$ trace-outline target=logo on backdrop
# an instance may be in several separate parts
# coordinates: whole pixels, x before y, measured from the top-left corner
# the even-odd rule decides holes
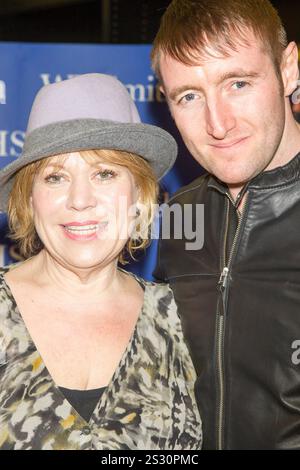
[[[132,98],[136,102],[164,102],[165,100],[164,96],[161,92],[157,83],[153,75],[147,75],[147,84],[137,83],[136,84],[130,83],[125,85]],[[25,132],[20,130],[16,130],[10,133],[4,129],[0,131],[0,157],[18,157],[22,150],[25,136]],[[40,76],[42,82],[42,86],[57,82],[77,76],[79,74],[68,74],[65,76],[58,74],[54,76],[48,73],[42,73]],[[6,85],[4,81],[0,81],[0,104],[6,104]]]
[[[6,85],[4,81],[0,80],[0,104],[6,104]]]
[[[126,87],[133,100],[136,102],[165,102],[164,96],[160,90],[159,86],[155,79],[154,75],[147,75],[147,84],[138,83],[132,84],[125,84]],[[52,76],[48,73],[42,73],[40,76],[43,85],[47,85],[55,82],[59,82],[65,79],[69,79],[74,77],[79,74],[69,74],[64,77],[59,74]]]
[[[18,130],[11,132],[2,129],[0,132],[0,157],[18,157],[21,153],[24,141],[25,132]]]
[[[138,83],[132,84],[134,83],[125,84],[128,91],[134,101],[143,103],[146,102],[164,102],[165,100],[164,96],[161,92],[154,76],[150,74],[147,77],[147,84]],[[5,129],[0,131],[0,157],[18,157],[21,153],[26,133],[20,130],[16,130],[10,133]],[[42,73],[40,76],[42,82],[42,86],[72,78],[79,74],[68,74],[65,76],[58,74],[54,76],[48,73]],[[6,85],[4,81],[0,81],[0,104],[6,104]]]

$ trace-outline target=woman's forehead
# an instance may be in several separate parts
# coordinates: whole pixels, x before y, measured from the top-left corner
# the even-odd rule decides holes
[[[46,167],[52,166],[59,167],[65,167],[71,165],[76,165],[80,164],[82,165],[87,164],[90,166],[96,166],[107,163],[114,164],[113,162],[106,158],[106,159],[92,152],[85,152],[84,154],[79,152],[70,152],[72,153],[58,155],[51,157],[47,160]]]

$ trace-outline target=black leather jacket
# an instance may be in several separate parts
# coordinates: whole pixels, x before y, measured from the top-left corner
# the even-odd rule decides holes
[[[258,175],[244,189],[246,200],[242,215],[238,220],[237,212],[226,187],[209,175],[205,175],[179,191],[169,203],[186,204],[204,204],[204,223],[205,237],[203,249],[196,251],[185,251],[186,240],[160,240],[158,264],[154,275],[159,279],[169,281],[173,289],[183,324],[185,334],[197,372],[196,394],[203,421],[204,448],[211,449],[300,449],[300,207],[300,153],[294,159],[284,166]]]

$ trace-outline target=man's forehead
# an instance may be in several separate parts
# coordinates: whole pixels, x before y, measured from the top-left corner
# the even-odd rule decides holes
[[[214,56],[210,55],[200,60],[194,59],[194,64],[185,64],[169,56],[164,56],[160,64],[160,69],[162,90],[172,102],[177,96],[188,89],[196,89],[203,92],[208,87],[215,87],[219,86],[226,81],[234,78],[243,80],[257,79],[265,77],[270,69],[270,65],[271,59],[258,42],[253,46],[244,46],[236,51],[232,50],[229,54]]]
[[[199,61],[195,61],[193,65],[188,65],[178,61],[169,56],[165,56],[160,63],[160,69],[162,90],[173,96],[176,96],[179,88],[189,83],[189,88],[193,88],[192,84],[196,82],[199,84],[203,81],[203,84],[218,85],[231,78],[257,78],[260,76],[265,76],[270,68],[271,63],[271,59],[265,51],[260,51],[248,48],[247,50],[233,51],[229,56],[211,57],[211,56],[204,60]]]
[[[163,52],[160,55],[160,65],[161,67],[173,65],[175,61],[188,66],[204,66],[209,63],[212,63],[216,61],[224,61],[245,55],[254,54],[266,53],[267,51],[261,38],[255,36],[252,30],[248,30],[248,35],[244,31],[242,35],[232,32],[231,42],[230,44],[221,38],[217,38],[213,41],[210,41],[206,36],[204,46],[200,49],[187,49],[177,57],[174,55]]]

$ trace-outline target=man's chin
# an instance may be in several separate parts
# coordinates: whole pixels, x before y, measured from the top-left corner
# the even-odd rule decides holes
[[[257,171],[239,171],[235,168],[228,168],[224,169],[213,169],[210,173],[214,175],[218,180],[227,185],[233,187],[241,187],[245,185],[249,181],[253,179],[259,172]]]
[[[251,177],[247,178],[241,176],[237,177],[233,176],[235,175],[230,175],[224,174],[220,172],[221,173],[213,173],[213,177],[214,176],[221,182],[231,187],[241,187],[245,185],[250,179],[253,179]]]

